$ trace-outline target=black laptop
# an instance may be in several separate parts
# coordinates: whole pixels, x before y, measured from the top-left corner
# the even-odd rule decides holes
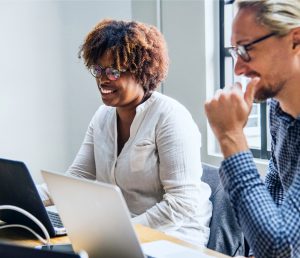
[[[60,252],[48,251],[41,250],[25,247],[1,243],[0,244],[0,257],[3,258],[85,258],[89,257],[87,255],[81,256],[77,254],[64,253]]]
[[[29,171],[24,163],[19,161],[9,160],[0,158],[0,205],[11,205],[19,207],[30,213],[38,219],[46,228],[50,236],[52,237],[60,235],[65,235],[66,231],[61,222],[57,212],[53,212],[53,207],[45,208],[34,183]],[[0,210],[0,220],[1,220],[9,224],[17,224],[26,225],[43,236],[41,229],[32,221],[22,214],[11,210]]]

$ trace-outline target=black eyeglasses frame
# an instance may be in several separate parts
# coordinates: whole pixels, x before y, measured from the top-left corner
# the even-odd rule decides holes
[[[247,62],[251,61],[251,58],[248,52],[248,48],[271,37],[277,35],[277,33],[273,32],[272,32],[259,38],[251,42],[244,45],[239,45],[226,48],[226,49],[231,55],[235,60],[239,55],[241,57],[243,61]]]

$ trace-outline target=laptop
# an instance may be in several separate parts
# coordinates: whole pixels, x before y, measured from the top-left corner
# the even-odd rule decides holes
[[[66,230],[62,224],[58,214],[52,206],[45,208],[29,171],[23,162],[19,161],[4,159],[0,159],[0,205],[12,205],[23,209],[35,216],[45,227],[51,237],[66,234]],[[38,233],[42,236],[44,235],[40,228],[31,220],[22,214],[11,210],[0,210],[0,220],[1,220],[9,224],[19,224],[27,226]]]
[[[153,257],[152,252],[146,252],[148,256],[145,255],[139,242],[131,222],[129,212],[126,203],[118,186],[64,175],[57,173],[46,171],[41,171],[59,213],[66,228],[74,250],[78,253],[78,250],[85,250],[91,258],[149,258]],[[168,255],[167,256],[165,251],[163,256],[159,256],[155,255],[156,258],[161,257],[181,257],[190,258],[211,257],[206,255],[185,247],[181,246],[179,252]],[[174,249],[175,243],[170,247]],[[150,251],[149,246],[145,249]],[[157,242],[154,248],[158,247]]]
[[[79,254],[71,254],[58,252],[48,251],[39,250],[31,248],[19,246],[8,244],[0,243],[0,257],[9,258],[17,258],[15,257],[22,258],[88,258],[87,254],[83,253]]]
[[[42,170],[41,171],[61,218],[68,232],[68,237],[70,238],[74,251],[85,250],[91,258],[144,258],[144,255],[136,235],[130,220],[130,215],[127,206],[120,190],[117,186],[79,178],[72,177]]]

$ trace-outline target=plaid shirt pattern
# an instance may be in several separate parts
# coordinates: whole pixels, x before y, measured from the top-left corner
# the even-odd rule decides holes
[[[300,117],[295,119],[281,110],[279,103],[275,100],[270,100],[270,129],[272,138],[271,157],[268,168],[268,172],[264,182],[261,179],[254,163],[251,152],[244,152],[238,153],[228,158],[223,161],[220,170],[220,176],[225,189],[228,193],[237,218],[253,251],[256,258],[264,257],[262,258],[272,257],[277,258],[296,257],[300,257]]]

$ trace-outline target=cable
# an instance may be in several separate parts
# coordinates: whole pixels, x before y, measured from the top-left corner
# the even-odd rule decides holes
[[[8,228],[12,228],[17,227],[25,229],[29,231],[44,244],[48,245],[46,244],[48,244],[47,240],[44,239],[38,234],[30,228],[26,226],[18,224],[10,224],[8,225],[0,226],[0,230],[3,229]]]
[[[47,239],[42,238],[40,235],[30,228],[24,225],[16,224],[11,224],[0,226],[0,230],[3,229],[7,228],[11,228],[16,227],[28,230],[29,231],[39,240],[44,244],[48,246],[50,246],[51,245],[50,238],[49,234],[47,230],[41,222],[34,216],[25,210],[19,207],[11,205],[0,205],[0,210],[11,210],[16,211],[24,215],[36,223],[40,228],[43,232],[46,238]],[[89,258],[87,253],[83,250],[82,250],[78,253],[81,258]]]
[[[34,231],[28,227],[23,225],[15,224],[1,226],[0,229],[8,228],[13,227],[18,227],[29,230],[29,231],[37,237],[43,244],[50,245],[50,238],[49,234],[47,230],[41,222],[34,216],[25,210],[21,208],[15,206],[9,205],[0,205],[0,210],[11,210],[16,211],[24,215],[36,223],[43,232],[46,238],[46,239],[43,238],[38,234]]]

